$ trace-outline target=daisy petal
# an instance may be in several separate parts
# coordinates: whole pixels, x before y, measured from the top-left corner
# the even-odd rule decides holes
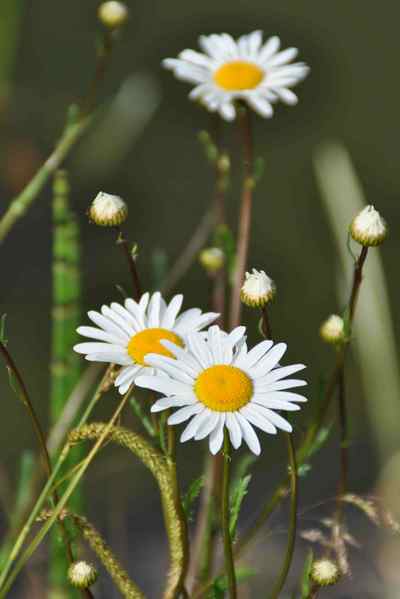
[[[223,433],[225,421],[225,414],[219,414],[219,421],[210,435],[209,442],[209,447],[210,451],[214,456],[221,449],[223,442],[223,437],[224,437]]]
[[[204,406],[198,402],[195,404],[186,406],[178,410],[168,418],[168,425],[174,425],[179,424],[185,421],[193,416],[193,415],[198,414],[204,410]]]
[[[226,413],[226,426],[229,432],[230,439],[233,447],[237,450],[240,446],[242,441],[242,435],[241,428],[234,413]]]
[[[183,300],[183,295],[176,295],[170,302],[165,312],[161,325],[163,328],[170,329],[174,326],[176,318],[181,308]]]
[[[166,395],[173,395],[184,394],[191,391],[191,387],[183,383],[174,381],[166,377],[155,376],[141,375],[136,380],[136,385],[140,387],[150,389],[162,393]]]
[[[244,441],[245,441],[251,451],[256,455],[260,455],[261,451],[261,447],[257,436],[252,427],[249,423],[240,413],[236,413],[236,417],[242,431]]]

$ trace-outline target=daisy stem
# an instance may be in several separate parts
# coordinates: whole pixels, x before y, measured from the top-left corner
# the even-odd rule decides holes
[[[230,322],[230,328],[232,329],[239,325],[241,312],[241,307],[240,292],[246,267],[250,235],[254,181],[253,172],[253,141],[250,112],[246,106],[241,106],[239,112],[239,122],[242,132],[244,175],[240,214],[238,223],[239,227],[238,236],[236,262],[234,280],[231,299]]]
[[[279,577],[270,595],[270,599],[278,599],[286,581],[292,561],[295,544],[297,528],[298,487],[297,462],[296,457],[296,453],[292,437],[290,433],[286,433],[286,439],[288,448],[289,466],[289,473],[291,494],[290,509],[290,518],[288,535],[288,539],[285,558]]]
[[[347,412],[345,394],[344,365],[340,372],[338,384],[338,407],[339,415],[340,437],[340,476],[338,485],[337,498],[336,519],[339,524],[340,522],[343,509],[342,497],[346,492],[347,486],[349,457],[348,454],[348,437]]]
[[[229,595],[230,599],[236,599],[237,595],[235,568],[230,530],[230,465],[231,461],[230,448],[230,442],[228,430],[224,428],[224,438],[223,455],[224,459],[223,476],[221,512],[221,520],[223,536],[225,567],[228,583]]]
[[[121,227],[117,227],[118,233],[117,244],[121,246],[123,252],[126,258],[132,281],[133,292],[135,300],[138,302],[142,295],[142,291],[138,272],[135,259],[130,249],[129,244],[122,231]]]

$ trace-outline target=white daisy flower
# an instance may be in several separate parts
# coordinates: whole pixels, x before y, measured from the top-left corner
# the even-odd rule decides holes
[[[299,51],[295,48],[290,48],[280,51],[280,39],[276,36],[271,37],[263,44],[262,31],[255,31],[247,35],[243,35],[236,42],[230,35],[225,33],[199,37],[199,44],[204,53],[200,53],[189,49],[182,51],[176,59],[167,58],[162,62],[166,68],[172,70],[177,78],[196,85],[189,96],[192,100],[199,100],[212,112],[218,112],[224,120],[233,121],[236,115],[235,100],[243,100],[262,117],[268,118],[273,116],[272,104],[280,100],[289,105],[297,104],[297,97],[290,88],[303,80],[309,71],[309,67],[302,62],[291,63]]]
[[[186,338],[189,333],[200,330],[215,321],[219,315],[215,313],[203,313],[197,307],[187,310],[179,314],[183,300],[183,295],[175,295],[167,306],[159,291],[151,294],[145,292],[138,303],[129,298],[125,300],[124,306],[116,302],[112,303],[110,307],[102,305],[101,312],[89,311],[88,316],[97,327],[83,326],[76,329],[80,335],[96,340],[79,344],[74,347],[75,352],[85,354],[86,360],[112,363],[123,366],[115,382],[121,394],[126,392],[139,374],[154,371],[145,358],[149,353],[171,358],[173,354],[161,342],[166,340],[181,348],[186,346]]]
[[[181,443],[192,439],[199,440],[209,436],[209,447],[212,454],[216,454],[222,447],[224,426],[228,429],[232,445],[236,449],[245,441],[252,452],[259,456],[261,447],[253,426],[271,434],[276,434],[278,428],[291,433],[292,427],[287,420],[278,414],[278,410],[293,411],[299,410],[297,403],[307,401],[304,397],[287,390],[307,384],[302,380],[282,379],[306,367],[302,364],[280,367],[278,363],[287,349],[284,343],[273,344],[270,340],[263,341],[248,351],[245,341],[245,327],[237,327],[229,335],[220,330],[218,326],[212,326],[206,334],[192,333],[188,335],[186,350],[169,341],[162,342],[175,358],[159,355],[148,355],[145,360],[158,370],[155,376],[139,376],[136,380],[136,385],[162,393],[163,397],[153,404],[152,411],[156,412],[172,408],[180,408],[168,418],[168,424],[175,425],[191,419],[181,435]]]

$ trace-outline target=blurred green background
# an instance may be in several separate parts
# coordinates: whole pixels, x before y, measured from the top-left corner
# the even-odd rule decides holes
[[[341,309],[336,293],[350,284],[340,276],[340,264],[330,224],[313,174],[312,157],[321,143],[334,138],[346,144],[364,188],[367,202],[375,205],[389,223],[391,234],[381,251],[396,337],[400,326],[396,308],[400,298],[398,273],[399,241],[398,107],[400,103],[398,72],[400,6],[395,3],[269,1],[147,2],[129,3],[130,19],[117,46],[100,96],[107,108],[96,127],[68,160],[73,192],[71,200],[82,224],[84,311],[120,298],[115,284],[129,285],[129,276],[111,233],[88,224],[85,212],[99,190],[122,195],[130,206],[126,234],[140,245],[139,269],[146,287],[152,285],[151,256],[154,249],[164,249],[173,264],[209,204],[213,190],[213,173],[195,136],[210,125],[209,115],[186,100],[190,88],[160,69],[160,60],[188,47],[195,48],[199,34],[226,31],[236,36],[256,29],[281,36],[283,46],[298,46],[301,60],[311,65],[311,75],[297,89],[300,101],[296,108],[278,106],[272,121],[254,118],[255,152],[266,160],[265,175],[256,189],[249,266],[265,269],[278,285],[278,298],[271,311],[275,337],[289,342],[288,361],[306,362],[311,398],[333,361],[332,351],[323,347],[317,334],[320,323],[330,313]],[[49,152],[61,130],[68,105],[82,96],[92,78],[99,27],[96,18],[97,2],[39,0],[33,3],[22,2],[14,59],[11,52],[1,107],[0,165],[0,216],[16,192],[20,191]],[[51,290],[51,193],[48,187],[0,247],[0,313],[6,313],[10,347],[24,375],[43,422],[47,420]],[[125,453],[108,450],[91,469],[88,481],[88,513],[152,597],[163,581],[156,575],[164,566],[166,558],[157,498],[154,487]],[[348,375],[352,433],[351,476],[353,491],[371,492],[382,468],[372,441],[357,360],[350,356]],[[2,422],[0,429],[2,487],[14,484],[16,463],[22,448],[35,446],[22,406],[12,397],[4,372],[0,379]],[[400,581],[398,571],[390,567],[373,544],[356,557],[354,579],[329,595],[337,597],[383,597],[383,574],[387,575],[390,597]],[[257,467],[245,517],[251,519],[253,509],[268,494],[284,465],[284,444],[263,437],[264,455]],[[337,471],[336,445],[332,440],[304,485],[302,500],[304,507],[334,494]],[[240,143],[235,124],[224,125],[224,144],[231,154],[235,176],[228,194],[229,216],[234,229],[239,197]],[[195,263],[178,289],[185,294],[185,306],[208,306],[208,284],[199,266]],[[12,33],[16,0],[2,0],[0,52],[6,62],[7,38]],[[181,450],[184,485],[200,470],[200,447],[192,444]],[[266,538],[265,555],[272,573],[278,565],[285,536],[278,534]],[[18,597],[42,597],[39,583],[33,568]],[[354,519],[364,545],[371,537],[370,525]],[[382,379],[382,395],[375,398],[384,412],[387,387]],[[256,322],[246,310],[244,316],[256,340]],[[262,580],[256,578],[252,597],[260,596]],[[110,589],[100,587],[95,597],[112,597]],[[274,522],[278,530],[285,527],[284,512]],[[99,414],[109,414],[111,408],[102,404]],[[265,570],[260,552],[255,562]],[[392,440],[385,460],[395,451]],[[299,553],[306,545],[299,540]],[[297,572],[293,567],[292,586]]]

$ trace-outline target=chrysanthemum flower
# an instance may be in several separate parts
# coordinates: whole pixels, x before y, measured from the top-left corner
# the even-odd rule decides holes
[[[203,329],[219,317],[216,313],[203,313],[197,308],[186,310],[179,315],[183,300],[183,295],[175,295],[167,306],[159,291],[152,294],[145,293],[138,303],[131,299],[126,299],[124,306],[116,302],[101,308],[101,313],[89,310],[88,315],[90,319],[97,327],[80,326],[77,333],[97,341],[81,343],[74,347],[75,351],[84,355],[88,361],[108,362],[123,366],[115,382],[121,394],[125,394],[140,372],[153,371],[146,359],[148,353],[170,357],[174,356],[161,342],[167,340],[182,348],[186,346],[186,338],[188,334]]]
[[[139,376],[136,380],[136,385],[162,393],[163,397],[153,404],[152,411],[156,412],[172,408],[180,408],[168,418],[168,424],[175,425],[191,419],[181,435],[182,443],[191,439],[199,440],[209,436],[210,453],[216,454],[222,446],[224,426],[228,429],[231,442],[234,448],[238,448],[244,440],[252,452],[258,455],[261,450],[259,440],[252,426],[274,435],[278,428],[291,433],[292,425],[276,411],[295,411],[301,408],[296,404],[307,400],[302,396],[288,391],[288,389],[305,385],[304,380],[282,379],[306,367],[301,364],[282,367],[277,365],[287,349],[284,343],[273,344],[270,340],[263,341],[248,351],[245,341],[245,327],[237,327],[229,335],[220,330],[218,326],[213,326],[205,333],[191,333],[187,338],[187,345],[185,350],[170,341],[161,342],[173,356],[149,354],[145,360],[158,371],[154,376]]]
[[[175,76],[196,86],[189,95],[191,99],[201,101],[211,112],[218,112],[224,120],[233,121],[236,115],[234,100],[243,100],[261,116],[267,118],[273,115],[272,104],[280,100],[289,105],[294,105],[299,100],[290,88],[305,78],[309,69],[303,62],[291,63],[298,53],[297,48],[289,48],[279,52],[280,39],[275,36],[270,38],[263,44],[261,31],[257,31],[242,36],[236,41],[226,33],[199,37],[199,44],[204,53],[200,53],[189,49],[182,51],[176,59],[164,59],[163,65],[174,72]]]

